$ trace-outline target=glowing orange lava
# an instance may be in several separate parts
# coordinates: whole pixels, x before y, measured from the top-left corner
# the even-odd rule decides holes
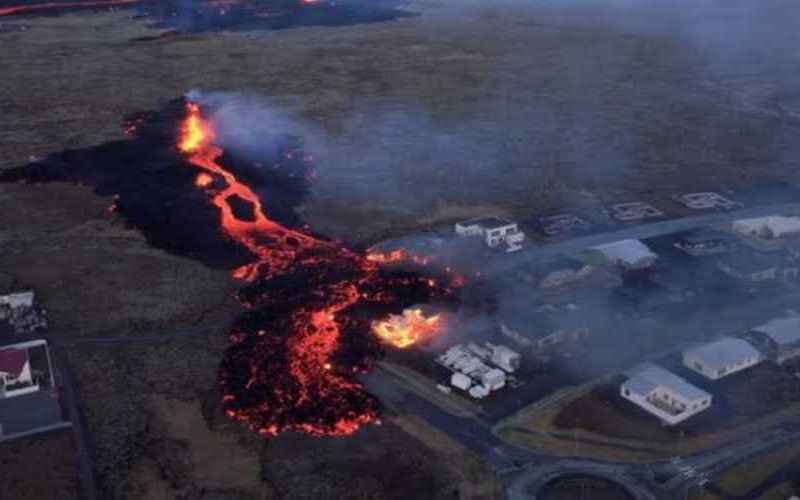
[[[195,180],[195,185],[198,187],[204,187],[202,188],[209,187],[213,182],[213,177],[206,173],[202,172],[198,174]]]
[[[421,309],[406,309],[402,315],[391,315],[385,320],[372,322],[372,330],[376,335],[389,344],[401,349],[407,348],[421,341],[427,340],[440,331],[442,327],[442,319],[440,315],[425,316]]]
[[[371,360],[363,353],[379,350],[373,339],[363,340],[360,335],[370,329],[369,320],[348,315],[347,309],[363,303],[394,304],[403,290],[415,290],[424,297],[450,293],[448,288],[438,286],[434,280],[401,272],[391,276],[384,274],[378,265],[389,261],[374,254],[364,257],[337,243],[318,239],[297,229],[290,229],[269,218],[258,195],[221,163],[222,150],[214,144],[215,130],[196,104],[188,103],[177,146],[191,165],[200,170],[195,183],[220,211],[220,228],[231,239],[252,253],[255,261],[233,271],[233,276],[250,282],[239,295],[241,303],[251,311],[229,333],[230,345],[220,369],[220,385],[223,392],[223,407],[228,417],[243,423],[261,435],[271,436],[287,430],[301,431],[313,435],[350,435],[364,424],[378,421],[378,404],[353,377],[368,368]],[[402,316],[372,325],[373,332],[384,341],[403,348],[429,337],[441,328],[440,316],[426,317],[420,310],[406,310]],[[254,213],[246,221],[238,217],[228,202],[233,195],[251,205]]]
[[[196,104],[189,104],[178,144],[179,150],[185,153],[190,163],[202,171],[197,178],[197,186],[206,187],[214,174],[224,179],[225,187],[209,193],[212,203],[220,209],[222,228],[229,237],[251,251],[257,260],[234,271],[235,277],[250,281],[279,275],[293,267],[303,266],[304,259],[299,253],[325,253],[332,262],[344,258],[343,264],[360,270],[362,262],[355,254],[281,225],[266,216],[260,199],[252,190],[218,162],[222,152],[213,142],[214,132]],[[348,401],[364,397],[362,386],[337,370],[333,358],[339,344],[341,333],[336,314],[360,298],[356,283],[344,282],[332,286],[323,292],[328,306],[315,310],[299,310],[294,313],[290,332],[286,332],[285,346],[288,374],[280,373],[281,377],[291,376],[291,382],[286,382],[291,389],[276,394],[286,407],[300,413],[307,407],[328,398],[331,406],[346,406]],[[259,424],[258,412],[265,412],[265,408],[242,408],[225,410],[230,417],[248,424],[261,435],[274,435],[286,429],[300,430],[313,435],[345,435],[353,433],[362,425],[377,419],[377,412],[371,404],[359,411],[343,409],[344,414],[324,426],[313,422]],[[235,194],[254,207],[254,220],[240,220],[234,213],[226,200]],[[264,361],[256,358],[251,361],[251,376],[244,389],[267,383],[274,387],[277,381],[263,381],[265,370],[258,364]],[[232,406],[236,404],[237,395],[227,393],[223,401]],[[283,408],[272,408],[279,421]],[[232,341],[240,342],[239,333],[232,333]]]
[[[189,155],[189,161],[197,167],[211,174],[220,175],[228,186],[216,193],[211,201],[221,210],[221,226],[232,239],[241,244],[256,256],[257,260],[234,271],[234,277],[248,281],[255,279],[262,265],[266,264],[272,274],[277,274],[294,262],[298,249],[328,245],[302,233],[288,229],[268,218],[265,214],[259,197],[246,185],[242,183],[230,172],[220,166],[217,161],[223,151],[212,143],[215,137],[213,130],[207,121],[202,118],[199,107],[191,102],[188,106],[188,115],[183,124],[181,137],[178,146],[179,150]],[[237,218],[227,200],[234,195],[250,203],[254,210],[255,220],[248,221]],[[260,239],[265,236],[277,240],[277,244],[265,245]]]

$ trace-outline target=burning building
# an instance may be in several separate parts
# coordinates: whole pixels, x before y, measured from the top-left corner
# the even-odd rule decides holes
[[[405,309],[402,314],[396,315],[392,314],[387,319],[372,322],[372,331],[381,339],[394,347],[403,349],[427,340],[440,331],[442,324],[442,317],[438,314],[426,316],[420,308]]]

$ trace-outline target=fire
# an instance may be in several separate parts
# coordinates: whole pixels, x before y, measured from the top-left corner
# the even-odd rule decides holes
[[[404,262],[408,262],[420,265],[429,265],[434,259],[430,257],[412,254],[403,249],[399,249],[386,252],[370,251],[365,258],[370,261],[379,264],[388,264]]]
[[[440,331],[442,326],[441,315],[433,315],[426,317],[421,309],[406,309],[402,315],[391,315],[385,320],[373,322],[372,329],[375,334],[386,342],[398,348],[403,349],[428,339]]]
[[[188,110],[188,115],[182,127],[181,134],[181,138],[178,147],[183,153],[191,153],[205,147],[214,140],[214,135],[212,129],[205,120],[201,118],[199,106],[190,102],[187,106]]]

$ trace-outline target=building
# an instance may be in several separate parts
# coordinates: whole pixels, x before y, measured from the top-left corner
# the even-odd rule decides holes
[[[687,350],[683,352],[683,364],[688,368],[712,380],[716,380],[751,367],[764,360],[764,356],[747,341],[739,338],[727,337]]]
[[[566,344],[573,344],[587,337],[590,333],[586,316],[572,311],[562,311],[555,309],[551,311],[535,310],[532,303],[526,307],[523,303],[512,306],[507,306],[499,312],[498,325],[501,333],[523,348],[533,353],[543,353],[557,348]]]
[[[764,348],[772,359],[779,363],[782,363],[790,359],[800,355],[800,316],[792,316],[774,319],[762,325],[757,326],[751,329],[751,334],[762,340]]]
[[[25,307],[33,307],[34,303],[34,291],[26,291],[24,292],[18,292],[0,296],[0,307],[4,306],[10,309],[15,309]]]
[[[752,244],[758,248],[764,250],[770,250],[780,248],[783,244],[785,239],[800,235],[800,217],[794,216],[790,217],[778,215],[771,215],[771,216],[743,219],[737,220],[732,223],[732,228],[735,233],[742,237],[747,242]]]
[[[506,383],[506,373],[501,369],[489,367],[481,358],[484,350],[487,357],[492,354],[485,349],[472,343],[467,345],[459,344],[451,347],[443,354],[436,359],[439,363],[452,371],[451,380],[451,385],[469,392],[472,397],[481,398],[496,390],[503,388]]]
[[[467,376],[463,374],[458,372],[454,372],[451,377],[451,385],[461,390],[468,391],[472,384],[472,380]]]
[[[709,229],[697,230],[680,235],[674,245],[678,249],[694,257],[727,253],[736,248],[736,241],[727,233]]]
[[[635,270],[646,269],[652,266],[657,260],[657,255],[651,251],[649,247],[639,240],[630,239],[626,239],[607,244],[591,247],[591,250],[600,254],[605,260],[609,264],[617,266],[625,270]]]
[[[21,347],[19,343],[14,345],[0,348],[0,399],[9,398],[35,392],[39,390],[39,385],[35,382],[32,374],[28,352],[27,348]]]
[[[769,252],[748,251],[746,252],[738,252],[723,256],[717,263],[717,267],[726,274],[740,281],[751,283],[757,283],[781,280],[788,282],[797,279],[800,270],[797,263],[789,260],[781,253]]]
[[[511,252],[516,251],[521,249],[525,236],[523,232],[519,230],[517,223],[505,218],[499,217],[479,217],[455,224],[455,231],[458,236],[479,236],[483,237],[485,244],[491,248],[505,247],[506,251]]]
[[[518,271],[519,279],[537,287],[539,291],[550,294],[556,294],[572,290],[578,287],[611,288],[621,285],[622,281],[618,273],[604,266],[578,261],[580,260],[564,257],[559,257],[530,263],[519,266]]]
[[[486,345],[491,351],[491,362],[508,373],[512,373],[520,368],[521,364],[521,355],[509,348],[503,345],[496,345],[487,342]]]
[[[658,418],[666,425],[675,425],[709,408],[711,404],[712,396],[706,392],[692,385],[680,377],[656,365],[647,364],[638,368],[626,381],[621,384],[620,391],[621,396]]]

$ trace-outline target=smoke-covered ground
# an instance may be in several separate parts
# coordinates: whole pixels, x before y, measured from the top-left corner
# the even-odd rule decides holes
[[[133,110],[153,108],[193,87],[262,96],[265,107],[288,117],[316,148],[320,171],[314,198],[305,208],[305,218],[319,229],[349,237],[370,237],[390,227],[405,227],[467,212],[473,204],[489,205],[524,215],[569,205],[644,197],[660,190],[736,187],[769,180],[794,180],[798,167],[798,57],[797,2],[785,0],[717,2],[577,1],[565,2],[424,2],[409,7],[423,15],[393,22],[334,29],[312,28],[266,33],[179,36],[153,42],[129,43],[130,39],[149,34],[144,22],[131,20],[128,14],[84,14],[45,19],[3,21],[5,27],[26,24],[29,30],[0,33],[0,63],[8,76],[1,82],[3,120],[0,131],[5,146],[0,165],[13,167],[30,156],[116,137],[120,116]]]

